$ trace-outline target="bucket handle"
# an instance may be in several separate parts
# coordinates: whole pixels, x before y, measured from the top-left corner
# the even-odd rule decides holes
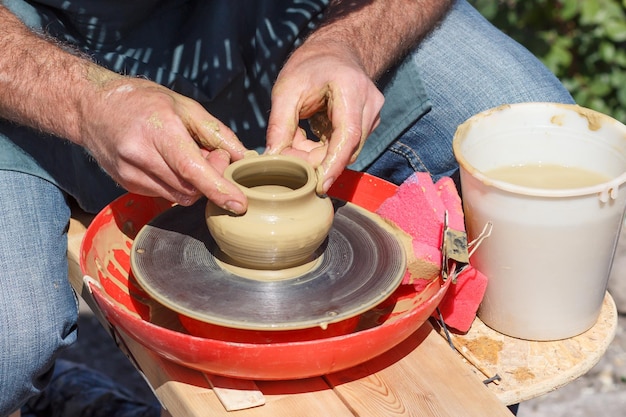
[[[611,200],[616,200],[618,196],[619,186],[625,182],[626,182],[626,175],[622,175],[604,184],[604,188],[599,192],[599,198],[602,203],[607,203]]]

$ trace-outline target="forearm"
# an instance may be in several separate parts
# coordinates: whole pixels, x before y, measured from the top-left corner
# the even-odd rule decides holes
[[[376,79],[397,62],[429,32],[439,22],[450,6],[452,0],[388,0],[358,1],[334,0],[328,8],[325,19],[321,26],[306,41],[331,43],[336,42],[346,44],[353,50],[365,71],[372,79]]]
[[[85,107],[96,91],[109,80],[121,77],[83,58],[66,51],[58,45],[33,32],[4,7],[0,5],[0,92],[0,117],[72,140],[77,143],[81,143],[81,122],[89,115]]]

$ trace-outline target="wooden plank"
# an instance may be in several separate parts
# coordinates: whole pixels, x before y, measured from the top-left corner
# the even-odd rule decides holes
[[[312,416],[355,417],[322,378],[314,378],[292,381],[257,381],[256,383],[265,398],[265,404],[259,407],[243,409],[233,412],[226,410],[201,373],[170,362],[148,351],[127,335],[121,335],[157,395],[170,414],[175,417],[227,416],[248,417],[308,417]]]
[[[396,417],[400,416],[439,417],[485,417],[511,416],[510,411],[486,388],[477,374],[469,368],[428,322],[407,340],[388,353],[351,369],[329,375],[326,378],[345,402],[349,403],[356,415]]]
[[[131,358],[150,384],[156,395],[168,413],[175,417],[202,417],[207,415],[207,410],[212,410],[211,415],[220,416],[219,410],[226,412],[218,399],[201,373],[173,363],[149,351],[133,339],[120,331],[120,335],[126,347],[130,353]],[[219,411],[213,414],[213,410]]]
[[[70,225],[68,233],[68,249],[67,253],[68,263],[68,269],[70,282],[73,288],[80,294],[82,289],[83,281],[82,282],[83,275],[80,266],[80,247],[86,228],[93,217],[82,212],[79,212],[70,219]]]
[[[298,380],[284,381],[256,381],[266,400],[266,405],[255,409],[245,410],[245,417],[306,417],[317,416],[350,417],[355,416],[322,377]]]

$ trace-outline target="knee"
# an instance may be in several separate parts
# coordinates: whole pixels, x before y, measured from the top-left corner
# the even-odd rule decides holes
[[[0,333],[4,335],[0,342],[0,416],[7,415],[22,406],[29,398],[38,394],[45,388],[50,379],[54,363],[60,351],[74,342],[76,337],[77,308],[70,307],[52,312],[44,307],[41,314],[34,314],[31,309],[23,310],[13,309],[13,314],[9,313],[0,317]]]
[[[67,278],[68,265],[66,255],[67,250],[66,229],[69,212],[63,193],[51,183],[35,176],[12,171],[0,170],[0,185],[2,189],[0,227],[0,264],[4,266],[0,272],[0,354],[0,415],[5,415],[15,410],[29,397],[38,393],[44,388],[49,378],[50,370],[59,352],[75,341],[78,312],[77,301]]]

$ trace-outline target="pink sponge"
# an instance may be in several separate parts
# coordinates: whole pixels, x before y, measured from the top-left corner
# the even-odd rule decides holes
[[[407,234],[407,242],[403,242],[409,255],[407,268],[408,272],[403,281],[406,285],[420,282],[419,286],[437,277],[441,268],[441,235],[445,208],[429,175],[425,173],[416,173],[410,177],[399,187],[394,195],[383,202],[377,212],[381,217]]]
[[[464,215],[462,205],[461,199],[458,193],[455,185],[453,181],[450,177],[442,177],[435,185],[439,197],[446,210],[448,211],[448,228],[460,231],[465,231]]]
[[[441,248],[441,236],[445,207],[429,174],[419,172],[414,174],[398,187],[396,194],[383,202],[377,211],[381,217],[390,220],[415,239],[424,244],[437,248]]]
[[[445,212],[448,211],[448,227],[460,231],[465,231],[464,217],[461,200],[451,178],[445,176],[434,185],[428,173],[415,173],[399,186],[395,194],[383,202],[377,212],[382,218],[404,231],[408,236],[409,243],[404,242],[409,256],[407,268],[403,284],[413,284],[416,291],[421,291],[429,282],[440,274],[442,258],[441,251]],[[475,318],[478,307],[484,295],[487,281],[486,277],[469,265],[457,278],[457,283],[451,286],[439,307],[446,324],[457,331],[466,332]]]

